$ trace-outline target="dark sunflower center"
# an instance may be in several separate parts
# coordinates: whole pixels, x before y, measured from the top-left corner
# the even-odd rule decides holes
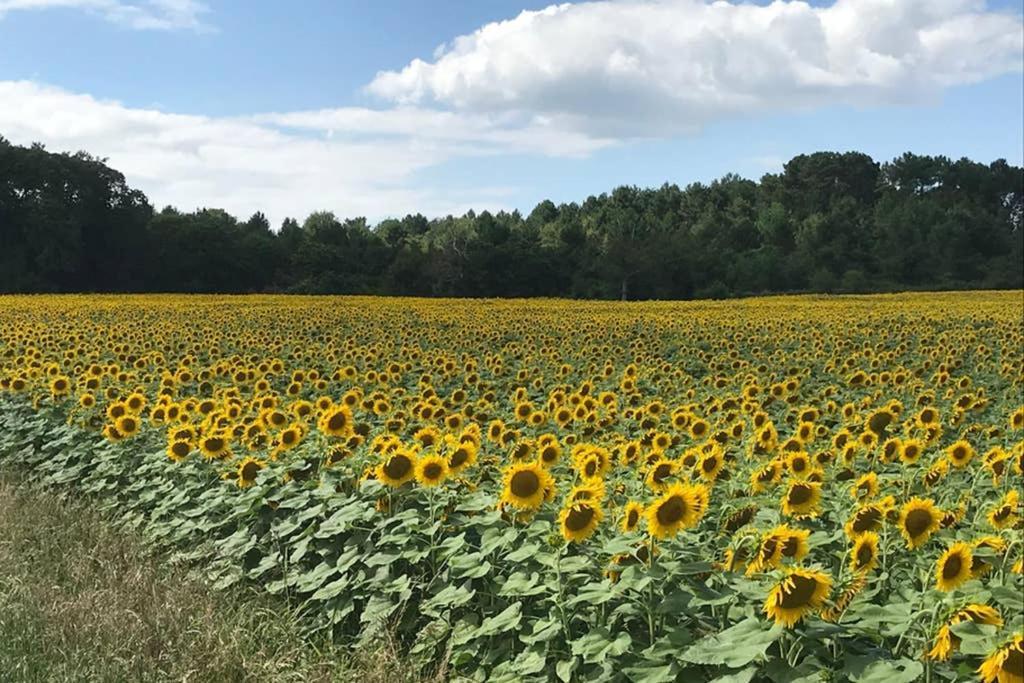
[[[639,513],[635,510],[630,510],[627,516],[627,527],[634,527],[638,523],[639,519]]]
[[[922,509],[916,509],[909,512],[906,517],[904,525],[906,530],[911,537],[915,538],[920,535],[934,522],[931,514],[928,510]]]
[[[947,580],[951,580],[959,575],[963,567],[963,560],[959,555],[956,554],[949,556],[943,566],[942,573],[943,578]]]
[[[966,458],[967,454],[966,449],[961,446],[959,446],[953,450],[953,458],[956,460],[962,460]]]
[[[411,468],[412,464],[408,457],[401,455],[393,455],[386,463],[383,469],[384,473],[391,479],[402,479],[407,475]]]
[[[769,467],[764,469],[759,473],[757,478],[759,482],[766,482],[774,478],[775,473],[774,468]]]
[[[786,609],[791,609],[804,607],[810,604],[812,598],[818,586],[816,579],[799,575],[791,575],[790,580],[792,585],[787,585],[783,587],[782,596],[779,606]]]
[[[453,467],[458,467],[467,462],[469,458],[467,450],[463,448],[458,448],[453,454],[450,459],[450,465]]]
[[[187,443],[183,442],[175,442],[172,446],[172,451],[175,455],[179,457],[183,457],[187,455],[189,451],[189,447]]]
[[[653,474],[653,479],[657,482],[661,482],[671,474],[671,467],[668,463],[664,463],[657,466]]]
[[[1012,507],[1005,505],[1000,508],[994,513],[993,518],[997,521],[1002,521],[1009,517],[1012,511]]]
[[[799,539],[795,537],[788,537],[785,542],[782,549],[782,554],[787,557],[795,557],[799,549]]]
[[[874,434],[879,434],[883,432],[893,419],[888,413],[879,413],[871,417],[869,421],[869,427]]]
[[[290,445],[296,441],[297,435],[293,432],[289,431],[285,431],[282,436],[282,442],[286,445]]]
[[[680,495],[674,495],[658,506],[656,517],[659,523],[663,525],[670,525],[678,523],[684,518],[687,508],[686,502]]]
[[[443,472],[441,464],[434,462],[429,462],[424,468],[423,472],[425,477],[429,480],[439,479]]]
[[[222,449],[224,444],[223,440],[220,438],[214,437],[206,440],[206,446],[209,451],[216,452]]]
[[[869,531],[875,529],[881,521],[881,511],[877,508],[872,507],[859,511],[852,527],[854,531],[859,532]]]
[[[862,543],[858,548],[856,554],[856,559],[857,567],[864,567],[870,563],[874,556],[874,552],[871,546],[866,543]]]
[[[764,540],[760,549],[762,562],[770,559],[774,554],[778,544],[777,538],[772,537]]]
[[[243,480],[248,481],[253,481],[260,468],[257,463],[249,462],[243,466],[241,474]]]
[[[1024,677],[1024,652],[1018,644],[1010,648],[1002,666],[1002,670],[1019,678]]]
[[[793,505],[801,505],[810,501],[812,497],[812,491],[811,487],[804,485],[797,485],[792,488],[789,493],[789,503]]]
[[[540,479],[536,473],[528,470],[515,473],[512,477],[510,483],[510,489],[513,495],[522,498],[527,498],[535,495],[540,488]]]
[[[337,412],[329,418],[327,426],[329,430],[335,431],[343,429],[347,423],[347,419],[344,413],[340,412]]]
[[[714,457],[710,457],[703,460],[701,464],[702,470],[706,473],[710,473],[714,471],[717,466],[717,461]]]
[[[807,467],[807,463],[803,458],[793,459],[792,468],[794,472],[802,472]]]
[[[579,531],[586,528],[591,522],[595,513],[594,509],[587,505],[580,505],[572,508],[566,518],[565,524],[568,529],[572,531]]]

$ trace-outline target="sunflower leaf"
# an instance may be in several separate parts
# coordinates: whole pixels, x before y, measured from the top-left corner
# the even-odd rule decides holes
[[[734,668],[742,667],[759,658],[763,657],[768,647],[778,639],[785,630],[779,626],[773,626],[756,618],[751,617],[723,631],[705,636],[688,648],[680,657],[684,661],[699,664],[725,665]]]

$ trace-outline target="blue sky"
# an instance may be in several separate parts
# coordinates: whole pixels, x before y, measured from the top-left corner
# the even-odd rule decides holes
[[[714,11],[698,0],[642,0],[577,4],[543,14],[519,15],[548,6],[540,2],[430,0],[262,2],[174,0],[0,0],[0,135],[22,144],[38,139],[54,150],[84,149],[106,157],[158,205],[222,206],[241,216],[262,209],[275,221],[321,208],[376,219],[418,210],[430,215],[480,208],[530,210],[541,198],[576,202],[617,185],[705,182],[731,171],[757,179],[799,152],[858,149],[884,161],[906,151],[1022,163],[1024,120],[1020,3],[967,0],[861,0],[728,6]]]

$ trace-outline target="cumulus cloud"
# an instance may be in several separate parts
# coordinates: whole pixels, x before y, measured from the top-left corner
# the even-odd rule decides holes
[[[0,0],[0,20],[9,12],[19,11],[57,9],[77,9],[99,16],[112,23],[136,30],[189,30],[199,32],[212,31],[213,27],[203,22],[202,15],[210,11],[205,4],[196,0],[149,0],[130,2],[123,0]]]
[[[363,215],[373,218],[419,211],[429,215],[459,214],[471,208],[504,208],[509,188],[496,179],[491,184],[485,179],[472,188],[436,186],[421,172],[456,157],[517,153],[527,151],[575,156],[585,154],[609,142],[568,132],[562,134],[537,123],[516,121],[514,126],[490,117],[402,108],[386,111],[351,108],[232,117],[183,115],[137,108],[27,81],[0,81],[0,132],[15,144],[43,143],[57,150],[84,150],[108,158],[111,165],[125,173],[131,184],[145,191],[157,205],[172,204],[187,210],[203,206],[223,208],[241,217],[262,209],[274,222],[326,207],[346,216]]]
[[[870,106],[932,99],[945,88],[1022,70],[1024,30],[1020,14],[992,12],[982,0],[838,0],[828,8],[781,0],[768,5],[695,0],[622,0],[557,5],[488,25],[439,47],[430,61],[414,60],[401,70],[379,72],[366,89],[383,100],[378,108],[344,107],[310,111],[266,112],[234,117],[189,116],[129,106],[31,82],[0,82],[0,133],[19,145],[39,141],[59,150],[85,150],[106,157],[158,205],[222,207],[242,217],[259,208],[274,221],[322,208],[373,218],[419,211],[429,215],[458,214],[469,208],[504,208],[510,192],[497,164],[493,176],[460,188],[432,179],[430,171],[451,160],[473,156],[522,154],[581,157],[627,140],[685,135],[716,119],[840,104]],[[194,0],[0,0],[0,13],[57,6],[82,8],[135,28],[196,28],[204,6]]]
[[[403,105],[438,106],[466,112],[528,116],[553,123],[557,127],[594,135],[629,138],[684,133],[723,117],[842,104],[867,106],[920,101],[937,95],[944,87],[967,84],[1023,68],[1024,32],[1019,14],[990,11],[983,0],[839,0],[829,7],[778,1],[765,5],[695,0],[627,0],[554,5],[539,11],[527,11],[510,20],[492,23],[439,47],[431,61],[416,59],[400,70],[379,72],[366,89],[375,96]]]

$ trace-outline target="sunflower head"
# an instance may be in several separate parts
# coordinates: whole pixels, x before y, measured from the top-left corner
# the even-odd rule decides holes
[[[434,453],[417,459],[415,466],[415,477],[419,484],[425,487],[435,487],[443,483],[449,474],[448,459]]]
[[[700,508],[702,501],[697,488],[703,488],[690,484],[676,483],[669,487],[662,495],[647,507],[646,516],[649,533],[656,538],[669,538],[676,535],[679,531],[696,525],[702,515]]]
[[[621,524],[621,530],[625,533],[629,533],[635,531],[643,517],[644,510],[642,505],[635,501],[629,501],[623,510]]]
[[[581,542],[592,535],[603,517],[602,509],[599,503],[594,501],[571,502],[560,511],[559,522],[561,533],[564,539],[571,542]]]
[[[941,511],[937,509],[931,499],[913,498],[902,507],[900,514],[899,525],[901,533],[905,539],[909,548],[915,549],[923,545],[934,532],[939,528],[942,516]]]
[[[820,610],[831,589],[832,581],[831,576],[819,571],[795,568],[788,571],[783,578],[769,593],[764,606],[764,612],[778,624],[788,627],[792,627],[807,615]]]
[[[952,544],[942,555],[936,565],[936,585],[939,590],[947,592],[952,590],[971,578],[971,570],[973,557],[971,546],[963,541]]]
[[[785,515],[799,518],[816,516],[821,498],[821,483],[807,481],[792,481],[782,499],[782,510]]]
[[[384,455],[383,460],[375,470],[376,479],[390,487],[397,488],[414,478],[417,457],[411,450],[400,448]]]
[[[537,510],[545,499],[548,491],[554,489],[554,481],[551,475],[540,463],[532,462],[515,462],[506,468],[503,475],[504,483],[504,489],[501,498],[501,503],[522,510]]]
[[[851,551],[851,556],[850,567],[852,572],[857,573],[866,573],[871,571],[877,564],[879,557],[879,537],[877,533],[872,531],[867,531],[857,536]]]

